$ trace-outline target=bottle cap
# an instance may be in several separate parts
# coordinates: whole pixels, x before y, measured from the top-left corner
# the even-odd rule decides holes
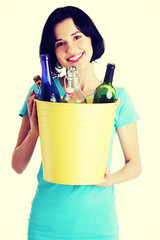
[[[107,67],[108,67],[114,70],[115,68],[115,64],[113,63],[108,63]]]
[[[41,77],[38,75],[37,75],[32,79],[36,81],[41,80]]]

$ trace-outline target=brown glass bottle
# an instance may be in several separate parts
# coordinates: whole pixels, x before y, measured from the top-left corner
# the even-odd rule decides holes
[[[41,77],[38,75],[36,75],[33,79],[38,89],[40,88],[41,81]]]

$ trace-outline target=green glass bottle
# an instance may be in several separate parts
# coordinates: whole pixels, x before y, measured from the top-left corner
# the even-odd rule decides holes
[[[112,85],[113,77],[115,68],[115,64],[109,63],[108,63],[104,79],[104,81],[101,85],[96,88],[94,95],[93,103],[112,103],[116,101],[116,97],[117,97],[115,88]]]

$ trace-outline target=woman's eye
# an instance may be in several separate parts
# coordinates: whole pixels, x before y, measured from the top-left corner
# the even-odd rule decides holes
[[[77,40],[82,37],[80,36],[75,36],[74,39]]]
[[[60,42],[56,44],[56,48],[57,48],[64,45],[64,43],[62,42]]]

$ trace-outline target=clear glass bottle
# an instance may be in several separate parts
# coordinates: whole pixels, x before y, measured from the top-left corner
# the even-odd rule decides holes
[[[46,55],[44,54],[40,56],[42,69],[42,78],[38,94],[38,100],[53,102],[61,102],[61,98],[58,90],[52,78],[52,75],[50,66],[50,62],[49,55]]]
[[[115,64],[112,63],[108,63],[104,79],[104,81],[100,86],[99,85],[95,91],[94,96],[93,103],[112,103],[116,101],[116,97],[117,97],[116,91],[112,84],[115,67]]]
[[[83,93],[80,88],[80,79],[77,68],[74,66],[72,66],[68,68],[66,74],[64,81],[65,88],[66,92],[62,100],[62,102],[67,103],[87,103],[87,101],[84,94]]]

